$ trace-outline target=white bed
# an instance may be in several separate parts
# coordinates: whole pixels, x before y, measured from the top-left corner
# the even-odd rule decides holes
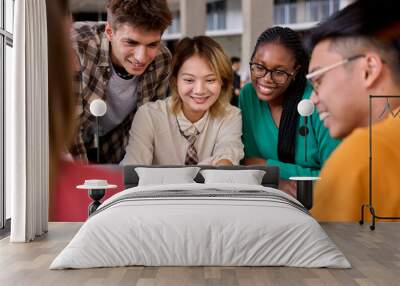
[[[320,226],[297,201],[279,190],[263,186],[232,184],[204,184],[193,183],[158,186],[140,186],[128,189],[115,195],[102,204],[96,213],[87,220],[73,239],[51,264],[50,269],[107,267],[135,265],[156,266],[277,266],[351,268],[350,264]]]

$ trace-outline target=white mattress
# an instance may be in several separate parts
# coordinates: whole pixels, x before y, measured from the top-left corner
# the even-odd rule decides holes
[[[89,218],[72,240],[51,264],[50,269],[104,267],[135,265],[156,266],[278,266],[350,268],[350,264],[316,221],[308,214],[293,205],[274,199],[252,198],[230,196],[226,197],[193,197],[187,196],[167,198],[142,198],[115,202],[125,196],[135,195],[148,191],[188,190],[202,192],[212,189],[220,191],[257,190],[273,196],[278,196],[287,201],[299,204],[296,200],[278,190],[255,185],[209,184],[181,184],[174,185],[131,188],[115,195],[101,205],[98,213]]]

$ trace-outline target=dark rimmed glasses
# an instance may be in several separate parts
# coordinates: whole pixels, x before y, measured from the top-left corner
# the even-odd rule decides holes
[[[271,70],[260,64],[249,62],[251,74],[257,78],[262,78],[266,76],[269,73],[273,82],[277,84],[285,84],[288,80],[290,77],[294,75],[294,71],[293,73],[291,73],[281,70]]]

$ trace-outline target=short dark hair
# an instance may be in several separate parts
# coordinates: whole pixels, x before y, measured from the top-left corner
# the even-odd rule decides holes
[[[162,34],[172,22],[172,16],[166,0],[108,0],[107,5],[108,18],[107,20],[111,25],[113,29],[118,29],[119,25],[126,24],[149,31],[160,31]]]
[[[307,41],[310,51],[320,42],[328,39],[331,40],[331,49],[336,51],[342,55],[347,57],[359,52],[366,48],[371,48],[380,53],[385,61],[396,74],[400,75],[400,31],[399,27],[400,21],[398,14],[400,1],[396,0],[383,0],[379,1],[373,0],[359,0],[347,6],[343,9],[334,14],[314,29]]]
[[[239,63],[241,62],[239,61],[241,61],[239,57],[237,57],[233,56],[232,58],[231,56],[231,62],[232,64]]]

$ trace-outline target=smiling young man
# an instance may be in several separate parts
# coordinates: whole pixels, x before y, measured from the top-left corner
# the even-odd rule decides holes
[[[77,136],[74,144],[70,151],[73,157],[88,160],[88,150],[95,148],[94,136],[95,132],[95,118],[90,112],[90,103],[95,99],[103,99],[107,105],[107,111],[104,116],[100,118],[100,163],[119,163],[124,156],[129,137],[129,132],[135,112],[139,106],[146,102],[164,98],[166,94],[170,69],[171,56],[168,50],[161,42],[161,35],[171,23],[172,19],[166,0],[109,0],[107,4],[108,19],[106,23],[96,23],[78,22],[74,24],[73,35],[73,43],[79,65],[76,76],[75,85],[75,91],[78,98],[78,109],[79,123]]]
[[[325,221],[359,221],[361,205],[368,202],[369,180],[369,120],[372,120],[373,166],[372,170],[373,186],[373,203],[378,216],[392,217],[400,215],[400,178],[399,174],[400,164],[400,126],[399,99],[373,99],[371,119],[369,115],[369,95],[385,96],[390,95],[400,96],[400,33],[399,26],[400,20],[395,7],[400,2],[391,0],[376,1],[364,0],[353,3],[316,28],[311,37],[313,50],[307,77],[311,82],[314,88],[312,99],[316,105],[321,118],[333,138],[346,138],[332,154],[321,171],[321,180],[316,187],[313,214],[317,219]]]

